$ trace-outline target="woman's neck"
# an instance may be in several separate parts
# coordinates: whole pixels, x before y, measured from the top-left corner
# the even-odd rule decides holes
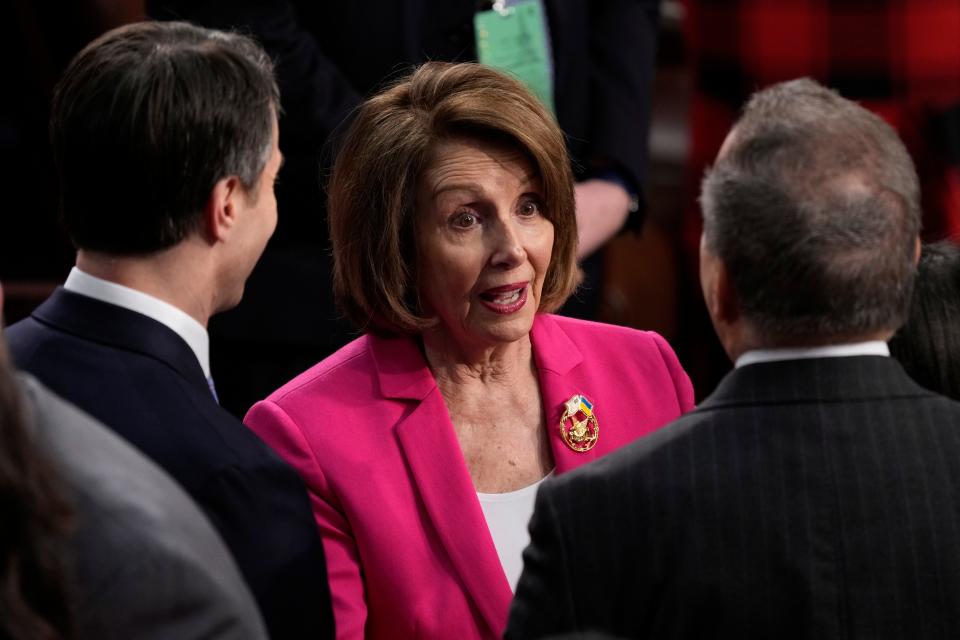
[[[424,350],[427,362],[441,390],[448,386],[461,387],[512,385],[518,380],[529,376],[534,369],[532,347],[528,335],[520,340],[495,346],[470,349],[457,348],[441,337],[432,335],[424,335],[423,340]]]
[[[448,410],[458,441],[475,488],[482,493],[500,493],[524,487],[544,477],[554,465],[546,430],[538,379],[529,336],[522,340],[485,351],[482,357],[466,359],[453,356],[458,352],[447,349],[437,350],[437,344],[424,339],[426,357]]]

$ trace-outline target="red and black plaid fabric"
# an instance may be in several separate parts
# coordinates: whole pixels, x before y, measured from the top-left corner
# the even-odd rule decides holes
[[[695,71],[695,87],[691,115],[691,185],[697,185],[703,170],[712,160],[745,99],[756,89],[781,81],[808,75],[877,112],[897,129],[915,158],[923,186],[926,233],[931,237],[952,236],[960,241],[960,0],[687,0],[687,35]],[[700,235],[696,223],[691,230]]]
[[[898,130],[915,160],[923,189],[924,227],[927,240],[950,236],[960,243],[960,0],[687,0],[686,36],[695,75],[690,117],[691,146],[688,164],[688,199],[680,250],[683,257],[677,347],[682,361],[700,393],[709,392],[730,366],[711,330],[699,290],[697,260],[701,218],[696,198],[704,169],[711,163],[749,94],[772,83],[804,76],[812,77],[880,114]]]

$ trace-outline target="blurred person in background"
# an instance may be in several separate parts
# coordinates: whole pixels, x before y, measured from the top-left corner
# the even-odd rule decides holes
[[[576,230],[573,180],[561,130],[542,104],[515,79],[478,64],[428,63],[364,104],[351,125],[330,180],[329,211],[335,263],[335,290],[343,310],[365,334],[254,405],[244,421],[299,470],[308,487],[327,553],[338,638],[446,637],[464,639],[501,637],[527,537],[526,527],[537,486],[550,474],[562,474],[621,447],[690,409],[693,389],[667,343],[656,334],[553,315],[576,286]]]
[[[908,319],[890,341],[891,354],[899,361],[910,376],[924,387],[960,401],[960,249],[953,242],[945,241],[923,246]]]
[[[11,364],[5,342],[0,333],[0,524],[0,637],[15,640],[72,638],[74,629],[72,597],[65,560],[66,541],[74,526],[74,514],[57,473],[36,442],[21,388]],[[0,288],[0,311],[3,296]]]
[[[255,603],[224,544],[204,516],[169,476],[100,424],[51,392],[30,375],[14,372],[4,340],[0,332],[0,586],[0,637],[12,640],[43,640],[85,638],[136,640],[176,638],[189,639],[266,640],[266,632]]]

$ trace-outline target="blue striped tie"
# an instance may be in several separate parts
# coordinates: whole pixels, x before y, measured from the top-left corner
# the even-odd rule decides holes
[[[209,389],[215,401],[219,404],[219,400],[212,377],[207,377],[207,381]]]

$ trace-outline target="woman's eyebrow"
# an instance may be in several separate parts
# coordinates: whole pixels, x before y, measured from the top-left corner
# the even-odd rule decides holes
[[[440,185],[434,190],[432,194],[435,200],[440,195],[448,192],[457,191],[463,191],[478,196],[483,194],[484,192],[483,188],[474,183],[455,183],[447,185]]]

